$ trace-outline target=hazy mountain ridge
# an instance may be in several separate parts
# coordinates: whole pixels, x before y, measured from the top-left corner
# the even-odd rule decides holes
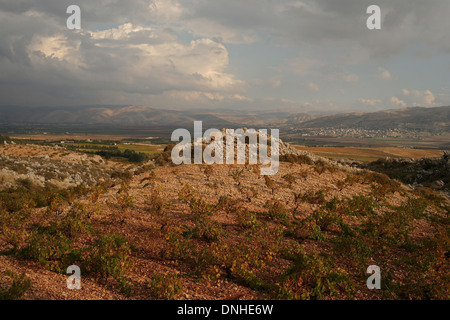
[[[450,106],[430,108],[423,108],[419,107],[404,109],[388,110],[370,113],[353,113],[326,115],[313,115],[306,113],[284,112],[266,112],[260,113],[241,111],[237,114],[230,112],[218,111],[164,110],[141,106],[87,106],[80,107],[0,107],[0,124],[17,125],[39,124],[52,125],[59,125],[64,124],[73,125],[155,126],[178,127],[192,126],[194,120],[203,120],[204,126],[213,127],[235,127],[239,126],[256,127],[273,126],[294,128],[351,128],[378,129],[391,129],[398,128],[416,130],[436,130],[450,131]]]
[[[417,107],[404,109],[387,110],[371,113],[358,113],[340,114],[322,117],[308,121],[301,122],[301,127],[306,128],[354,128],[377,129],[392,129],[396,128],[409,129],[441,129],[446,131],[450,129],[450,106],[426,108]]]
[[[287,123],[296,123],[311,120],[318,117],[304,113],[294,113],[283,111],[274,111],[258,113],[243,110],[236,112],[231,111],[187,110],[164,110],[141,106],[85,106],[83,107],[0,107],[0,124],[9,124],[26,125],[30,124],[57,125],[65,124],[70,125],[104,125],[133,126],[163,126],[172,127],[191,126],[195,120],[202,120],[208,126],[222,127],[251,126],[259,127],[269,124],[282,126]]]
[[[65,124],[70,125],[100,125],[135,126],[183,126],[192,125],[194,120],[202,120],[209,124],[222,125],[233,125],[230,122],[211,114],[196,114],[173,110],[163,110],[140,106],[95,106],[91,107],[72,107],[68,108],[60,107],[0,107],[0,123],[11,125],[16,124],[20,125],[27,124],[34,124],[57,125]]]

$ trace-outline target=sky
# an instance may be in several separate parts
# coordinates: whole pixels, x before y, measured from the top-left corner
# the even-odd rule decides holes
[[[251,110],[292,110],[311,113],[360,111],[365,112],[418,106],[427,107],[450,105],[450,1],[442,0],[236,0],[0,0],[0,105],[44,106],[119,105],[140,105],[164,109]],[[380,6],[382,19],[381,30],[369,30],[366,25],[368,7],[373,4]],[[81,10],[81,30],[68,30],[66,23],[70,15],[66,13],[69,5],[78,5]]]

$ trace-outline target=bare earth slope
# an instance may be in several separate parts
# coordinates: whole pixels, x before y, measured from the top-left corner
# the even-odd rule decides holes
[[[32,280],[32,286],[24,295],[24,299],[255,299],[267,298],[288,299],[356,299],[448,297],[447,272],[448,235],[440,220],[445,212],[442,200],[430,195],[425,202],[406,188],[384,176],[348,168],[337,168],[327,164],[281,163],[278,175],[266,178],[260,175],[258,166],[232,165],[184,165],[177,167],[165,166],[150,170],[139,170],[121,182],[106,180],[72,202],[58,201],[40,209],[33,209],[20,225],[12,224],[13,219],[3,209],[0,233],[0,273],[10,269],[19,274],[23,272]],[[369,291],[365,284],[365,269],[372,264],[380,265],[389,279],[392,294],[388,290]],[[83,269],[82,290],[67,290],[65,268],[71,264],[79,265]],[[6,288],[11,285],[11,279],[4,277],[0,281],[0,287]],[[12,237],[12,232],[27,231],[20,237]],[[47,226],[45,233],[35,225]],[[52,255],[41,254],[51,249]],[[100,261],[107,261],[107,269]],[[61,251],[61,245],[70,243]],[[164,281],[157,280],[162,274]]]

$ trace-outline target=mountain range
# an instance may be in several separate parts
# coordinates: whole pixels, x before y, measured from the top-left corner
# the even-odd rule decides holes
[[[446,131],[450,131],[450,105],[444,107],[424,108],[418,107],[402,109],[387,110],[371,113],[358,113],[340,114],[325,116],[308,121],[301,122],[301,126],[305,128],[362,128],[370,130],[383,129],[402,129],[417,130],[440,129]]]
[[[0,125],[87,125],[153,127],[191,127],[195,119],[204,121],[204,127],[237,127],[241,126],[259,128],[267,127],[294,128],[346,128],[387,129],[432,130],[450,131],[450,106],[428,108],[416,107],[412,108],[388,110],[369,113],[354,113],[322,115],[281,111],[277,112],[256,112],[216,110],[209,111],[199,110],[165,110],[141,106],[92,106],[70,107],[25,107],[3,106],[0,110]]]

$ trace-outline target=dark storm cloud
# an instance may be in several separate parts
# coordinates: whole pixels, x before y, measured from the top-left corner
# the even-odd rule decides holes
[[[189,18],[194,19],[207,19],[238,32],[247,32],[251,34],[257,30],[266,31],[274,37],[274,41],[301,45],[322,44],[326,42],[338,43],[344,41],[349,41],[367,47],[373,52],[379,55],[388,55],[400,52],[406,47],[419,43],[427,43],[441,49],[448,50],[450,41],[450,21],[448,17],[450,10],[450,1],[444,0],[423,1],[419,0],[398,0],[394,1],[382,0],[377,1],[369,0],[347,0],[283,1],[255,0],[247,1],[223,0],[209,1],[197,1]],[[365,24],[367,18],[366,9],[372,4],[377,4],[382,8],[383,22],[383,29],[375,33],[368,33]],[[194,31],[202,33],[201,29]]]
[[[450,53],[450,18],[450,1],[444,0],[423,1],[417,0],[375,1],[382,7],[383,27],[381,31],[369,32],[365,26],[367,6],[375,3],[371,0],[310,0],[296,1],[252,0],[146,0],[102,0],[98,1],[84,0],[0,0],[0,84],[1,104],[19,104],[34,99],[36,104],[94,103],[98,100],[112,102],[134,96],[143,104],[151,97],[163,105],[166,97],[192,101],[199,97],[226,102],[229,96],[240,101],[251,101],[243,95],[250,86],[234,75],[228,60],[228,44],[252,45],[259,42],[267,43],[271,50],[279,50],[282,57],[284,47],[297,47],[303,56],[292,57],[292,61],[281,61],[275,77],[280,79],[288,73],[301,77],[313,76],[315,88],[323,87],[321,82],[332,81],[356,82],[361,78],[347,70],[349,64],[363,64],[374,58],[383,61],[402,54],[410,47],[425,46],[430,57],[440,52]],[[82,10],[82,31],[71,31],[66,28],[67,6],[78,4]],[[257,51],[264,58],[267,53]],[[313,81],[304,78],[307,85]],[[276,88],[283,88],[282,81]],[[297,66],[290,69],[282,66]]]

